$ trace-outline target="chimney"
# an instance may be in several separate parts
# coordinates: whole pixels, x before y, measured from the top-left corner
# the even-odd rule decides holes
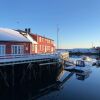
[[[31,33],[31,29],[29,27],[27,30],[29,34]]]
[[[26,28],[25,27],[25,32],[28,33],[28,29]]]

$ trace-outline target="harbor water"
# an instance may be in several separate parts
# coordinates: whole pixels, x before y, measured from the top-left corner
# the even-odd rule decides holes
[[[59,90],[53,91],[50,93],[46,95],[45,95],[39,99],[37,100],[53,100],[51,99],[56,100],[100,100],[100,77],[99,79],[100,73],[100,68],[97,66],[91,66],[91,63],[88,70],[88,72],[85,77],[85,75],[82,76],[78,74],[75,72],[73,73],[71,77],[69,77],[67,76],[72,72],[65,71],[64,69],[63,73],[64,73],[63,77],[68,78],[64,83],[60,88]],[[72,57],[75,59],[78,59],[82,56],[74,56],[76,57]],[[94,59],[97,57],[94,57],[96,56],[92,57]]]

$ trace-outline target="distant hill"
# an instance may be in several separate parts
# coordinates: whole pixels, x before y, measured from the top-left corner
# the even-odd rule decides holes
[[[56,51],[68,51],[70,53],[82,53],[85,54],[83,53],[92,54],[90,53],[95,54],[99,53],[98,50],[97,50],[94,48],[77,48],[73,49],[59,49]]]

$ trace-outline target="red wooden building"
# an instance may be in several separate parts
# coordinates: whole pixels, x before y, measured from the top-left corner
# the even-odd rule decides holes
[[[38,44],[34,46],[34,48],[33,52],[38,53],[51,53],[55,51],[54,41],[53,40],[39,35],[35,34],[30,34],[32,37],[37,43]],[[37,48],[37,49],[36,50],[36,48]]]
[[[35,34],[33,34],[25,30],[26,31],[17,30],[17,31],[10,29],[4,28],[0,28],[0,56],[9,55],[20,55],[27,54],[42,53],[53,53],[55,50],[54,41],[51,39]]]
[[[15,55],[28,54],[30,51],[31,42],[25,37],[23,35],[19,34],[19,32],[9,29],[4,28],[0,28],[0,56],[9,55]]]
[[[31,36],[31,38],[32,38],[30,41],[32,42],[32,46],[31,46],[31,52],[33,54],[33,53],[53,53],[55,50],[54,40],[51,39],[49,38],[46,38],[47,37],[41,36],[42,35],[34,34],[30,32],[30,29],[25,29],[25,31],[22,31],[22,30],[16,30],[20,32],[20,34],[23,34],[25,36],[26,35],[27,38],[28,38],[27,35]],[[33,39],[33,40],[32,39]],[[31,40],[32,40],[32,41]],[[32,41],[33,41],[33,42]]]

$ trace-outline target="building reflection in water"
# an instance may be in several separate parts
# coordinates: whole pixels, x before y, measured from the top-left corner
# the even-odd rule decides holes
[[[50,94],[51,92],[58,91],[61,89],[62,89],[63,84],[69,80],[74,74],[73,72],[69,72],[69,73],[63,70],[64,71],[60,71],[62,72],[58,74],[57,79],[53,84],[49,85],[48,86],[44,88],[39,90],[40,92],[36,95],[32,97],[32,99],[36,99],[47,94]]]

